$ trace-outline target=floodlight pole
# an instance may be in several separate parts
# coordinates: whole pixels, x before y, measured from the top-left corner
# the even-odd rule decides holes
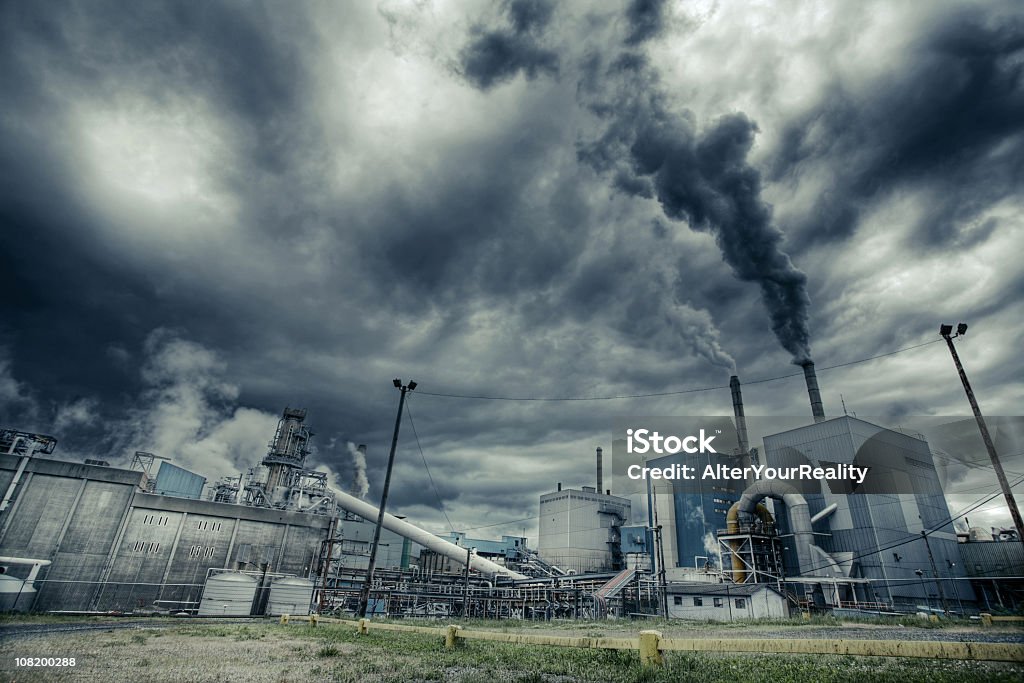
[[[378,516],[370,549],[366,576],[360,595],[357,611],[357,618],[365,618],[371,591],[376,560],[389,490],[404,404],[406,393],[415,389],[417,383],[410,381],[408,385],[402,385],[401,380],[394,379],[394,386],[400,390],[400,399],[394,429]]]
[[[947,343],[974,414],[985,445],[989,455],[1017,533],[1018,540],[1024,543],[1024,522],[1001,464],[985,421],[965,371],[954,346],[953,339],[964,334],[968,326],[962,323],[958,325],[956,334],[951,336],[952,326],[948,325],[941,326],[940,333]]]

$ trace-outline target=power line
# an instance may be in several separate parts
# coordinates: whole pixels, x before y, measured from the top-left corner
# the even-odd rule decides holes
[[[662,392],[600,396],[528,397],[496,396],[419,391],[419,395],[449,398],[500,401],[526,401],[549,402],[578,401],[602,401],[671,396],[728,389],[729,385],[710,386]],[[866,362],[916,349],[944,341],[939,339],[852,361],[818,368],[819,372],[845,367]],[[766,378],[744,381],[746,385],[771,382],[794,377],[803,376],[803,372],[799,372]]]
[[[443,503],[433,479],[422,448],[415,425],[409,404],[411,402],[406,402],[405,407],[420,455],[433,490],[438,503],[438,506],[445,518],[451,531],[455,533],[455,529],[444,508]]]

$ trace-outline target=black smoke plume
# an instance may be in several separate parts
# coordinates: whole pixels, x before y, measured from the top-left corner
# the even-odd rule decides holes
[[[586,62],[578,90],[582,103],[601,120],[603,132],[594,140],[579,143],[579,158],[601,173],[611,176],[616,188],[629,194],[657,199],[667,217],[685,222],[693,229],[713,234],[725,261],[739,279],[757,283],[775,335],[797,364],[810,358],[806,278],[781,248],[782,234],[772,224],[771,207],[761,199],[761,176],[746,160],[757,131],[756,124],[742,113],[724,115],[700,131],[691,111],[672,105],[656,71],[643,55],[625,50],[608,64],[598,54]]]

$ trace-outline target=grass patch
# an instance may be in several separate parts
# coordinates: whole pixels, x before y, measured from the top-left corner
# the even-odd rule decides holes
[[[950,683],[1023,680],[1024,666],[997,663],[838,656],[668,652],[664,669],[642,669],[637,652],[523,645],[475,640],[462,641],[455,651],[444,650],[442,636],[377,630],[360,637],[353,626],[322,623],[314,629],[303,624],[282,625],[268,621],[241,624],[209,621],[178,623],[162,630],[61,632],[0,643],[0,656],[23,656],[40,650],[75,653],[83,658],[73,673],[76,680],[134,680],[245,681],[249,683],[277,683],[282,680],[322,680],[376,683],[427,681],[502,683],[660,683],[664,681],[810,681],[826,683],[854,680]],[[668,632],[735,637],[757,637],[758,631],[792,628],[799,637],[802,627],[837,628],[852,621],[819,619],[734,624],[624,620],[568,622],[457,621],[470,628],[527,633],[574,632],[594,637],[631,637],[643,628],[658,628]],[[18,679],[28,681],[75,680],[71,678],[46,678],[54,673],[40,670]],[[743,626],[754,627],[748,635],[741,632]],[[870,622],[892,628],[892,622]]]

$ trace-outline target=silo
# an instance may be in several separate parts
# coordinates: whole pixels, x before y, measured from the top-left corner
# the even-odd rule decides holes
[[[315,586],[310,580],[295,577],[287,577],[274,580],[271,585],[267,610],[267,614],[272,615],[288,614],[293,615],[304,615],[309,613]]]
[[[245,574],[226,572],[210,577],[206,582],[199,610],[199,616],[248,616],[251,612],[258,582],[256,578]]]

